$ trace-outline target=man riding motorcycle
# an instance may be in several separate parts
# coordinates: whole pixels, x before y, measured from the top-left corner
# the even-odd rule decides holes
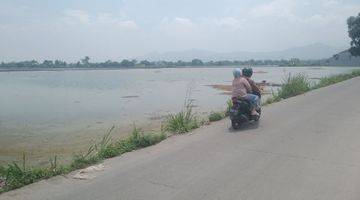
[[[248,81],[251,86],[252,90],[252,94],[254,94],[260,97],[258,98],[261,98],[261,91],[257,84],[256,84],[254,80],[251,79],[252,75],[253,75],[253,71],[252,68],[248,67],[250,68],[244,68],[242,69],[242,73],[243,77],[245,77]]]
[[[248,80],[243,76],[241,76],[241,71],[239,68],[235,68],[233,72],[234,78],[232,85],[232,96],[233,100],[240,99],[246,100],[250,102],[252,108],[251,109],[251,115],[259,116],[259,114],[256,110],[259,106],[259,96],[252,94],[252,88]]]

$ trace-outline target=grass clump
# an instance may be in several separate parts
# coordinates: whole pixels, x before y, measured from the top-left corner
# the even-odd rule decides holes
[[[302,74],[297,74],[293,76],[290,74],[284,79],[283,84],[276,95],[277,98],[284,99],[295,96],[301,94],[302,94],[310,90],[311,89],[310,84],[310,82],[306,75]]]
[[[23,186],[29,184],[36,182],[42,179],[50,178],[50,177],[58,175],[69,172],[69,168],[62,166],[57,166],[57,157],[55,157],[49,161],[50,165],[48,167],[38,168],[27,167],[26,165],[25,154],[23,154],[23,160],[21,165],[15,162],[6,166],[0,166],[0,177],[5,183],[4,187],[0,188],[0,193],[13,189],[15,189]]]
[[[167,136],[164,132],[158,133],[145,134],[139,129],[135,127],[134,128],[132,134],[127,138],[118,141],[109,146],[105,150],[103,154],[104,158],[114,157],[115,156],[128,152],[138,149],[150,146],[158,143],[163,140],[167,138]]]
[[[311,90],[311,83],[307,77],[307,76],[303,74],[299,74],[293,75],[289,74],[284,78],[283,83],[280,88],[281,89],[278,89],[277,93],[273,94],[273,97],[266,100],[267,101],[263,104],[268,104],[280,101],[283,99],[289,98],[297,95],[302,94],[310,90]]]
[[[188,132],[193,129],[198,128],[199,126],[198,120],[193,112],[193,101],[191,100],[185,100],[185,105],[183,110],[178,113],[169,115],[169,116],[165,124],[165,130],[171,132],[171,133],[180,134]]]
[[[212,112],[209,116],[209,121],[211,122],[218,121],[224,118],[225,116],[225,114],[221,112]]]

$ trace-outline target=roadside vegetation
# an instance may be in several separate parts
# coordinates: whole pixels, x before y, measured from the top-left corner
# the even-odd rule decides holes
[[[133,131],[128,137],[118,140],[114,140],[111,136],[114,127],[110,128],[104,136],[96,143],[91,145],[85,153],[76,155],[71,163],[67,165],[58,165],[57,155],[49,160],[48,166],[40,167],[35,167],[27,166],[26,157],[24,153],[22,161],[9,164],[5,166],[0,166],[0,193],[21,187],[25,185],[29,184],[58,175],[70,173],[72,171],[84,168],[100,162],[105,159],[121,155],[121,154],[156,144],[173,134],[181,134],[186,133],[202,125],[193,111],[193,101],[186,97],[184,108],[178,113],[171,115],[164,121],[164,125],[159,132],[153,133],[145,133],[134,125]],[[349,79],[360,76],[360,70],[356,70],[350,73],[321,78],[318,83],[314,84],[303,74],[289,75],[284,79],[283,84],[273,96],[264,103],[269,104],[275,102],[304,93],[311,90],[323,87]],[[232,105],[231,98],[227,103],[227,109],[223,112],[212,112],[208,117],[209,122],[221,120],[227,116]]]
[[[171,132],[171,133],[180,134],[188,132],[191,130],[199,127],[199,122],[193,111],[193,100],[186,98],[184,108],[179,112],[178,113],[169,115],[168,119],[165,123],[165,130]]]
[[[226,114],[223,112],[212,112],[209,116],[208,118],[210,123],[211,122],[218,121],[226,117]]]
[[[309,80],[307,76],[303,74],[299,74],[293,75],[289,74],[283,81],[282,85],[281,86],[278,90],[277,92],[273,92],[273,95],[265,101],[264,105],[265,105],[280,101],[287,98],[302,94],[311,90],[312,90],[327,86],[343,81],[356,77],[360,76],[360,70],[353,70],[352,72],[348,73],[335,75],[327,77],[324,77],[320,78],[319,82],[318,82],[314,84]]]
[[[193,101],[187,98],[183,109],[178,113],[170,115],[164,123],[165,124],[158,133],[145,133],[134,125],[133,131],[128,137],[114,141],[111,134],[114,129],[114,126],[110,128],[104,136],[96,143],[91,145],[85,153],[75,155],[73,161],[67,165],[58,165],[57,156],[49,160],[48,166],[36,167],[27,166],[26,160],[26,156],[24,153],[22,161],[9,164],[5,166],[0,166],[0,193],[14,189],[45,179],[55,176],[69,173],[75,170],[84,168],[95,164],[109,158],[121,155],[128,152],[156,144],[167,138],[170,134],[180,134],[185,133],[197,128],[201,125],[193,111]]]
[[[225,111],[225,115],[228,116],[230,115],[230,111],[233,105],[233,103],[232,99],[230,99],[226,102],[226,106],[227,106]]]
[[[281,86],[276,93],[274,91],[272,97],[268,98],[264,104],[269,104],[275,102],[281,101],[283,99],[289,98],[297,95],[302,94],[310,90],[311,88],[311,83],[307,76],[303,74],[299,74],[293,75],[290,74],[285,77]]]
[[[350,73],[345,74],[341,74],[332,76],[326,77],[321,78],[319,82],[314,86],[313,85],[312,89],[315,89],[323,87],[347,80],[352,78],[360,76],[360,70],[355,70]]]
[[[126,138],[115,141],[112,139],[111,134],[114,128],[113,126],[102,138],[100,141],[90,146],[88,150],[83,154],[76,155],[71,163],[67,165],[58,165],[56,156],[49,160],[48,166],[42,167],[28,167],[26,164],[26,157],[23,153],[23,159],[20,164],[15,162],[6,166],[0,166],[0,178],[5,182],[3,186],[0,190],[0,193],[14,189],[36,182],[40,180],[49,178],[57,175],[66,174],[78,169],[81,169],[100,162],[105,159],[117,156],[127,152],[153,145],[167,138],[167,134],[163,132],[157,133],[144,133],[138,128],[134,127],[132,134]]]

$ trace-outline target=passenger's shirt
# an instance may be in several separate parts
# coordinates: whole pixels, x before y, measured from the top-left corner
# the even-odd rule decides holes
[[[248,94],[246,93],[251,93],[251,86],[247,80],[243,77],[238,77],[240,78],[234,78],[232,85],[232,97],[244,97]]]

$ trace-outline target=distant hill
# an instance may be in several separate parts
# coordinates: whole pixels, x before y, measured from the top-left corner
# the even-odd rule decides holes
[[[195,58],[201,59],[205,61],[215,60],[248,60],[252,59],[257,60],[263,60],[268,59],[275,60],[296,58],[303,59],[323,59],[328,58],[341,51],[344,48],[337,48],[326,45],[319,43],[315,43],[307,46],[295,47],[279,51],[263,52],[252,52],[242,51],[223,53],[216,52],[212,51],[193,49],[182,51],[171,51],[163,53],[156,53],[156,52],[145,55],[137,59],[145,59],[153,61],[163,60],[168,61],[175,61],[180,60],[189,61]]]

